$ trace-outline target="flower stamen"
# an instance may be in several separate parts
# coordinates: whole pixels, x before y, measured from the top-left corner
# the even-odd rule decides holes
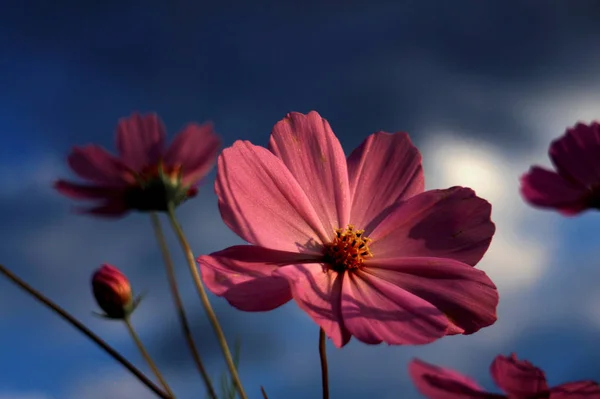
[[[373,240],[363,235],[365,230],[355,230],[354,225],[348,225],[345,229],[341,228],[335,229],[335,236],[332,242],[325,245],[325,262],[330,269],[340,272],[345,270],[356,269],[362,266],[364,259],[373,256],[369,248],[369,243]]]

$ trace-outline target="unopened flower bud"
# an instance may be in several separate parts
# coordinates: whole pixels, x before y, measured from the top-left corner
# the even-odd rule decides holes
[[[99,306],[105,313],[106,317],[114,319],[123,319],[128,316],[133,311],[134,305],[132,292],[130,284],[126,276],[119,270],[115,267],[108,264],[104,264],[93,274],[92,281],[93,294]]]

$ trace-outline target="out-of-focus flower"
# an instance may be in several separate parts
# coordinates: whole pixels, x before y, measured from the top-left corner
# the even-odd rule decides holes
[[[526,201],[535,207],[554,209],[563,214],[569,216],[578,214],[588,209],[600,209],[600,124],[595,122],[589,125],[578,123],[573,128],[569,128],[563,136],[553,141],[550,146],[549,153],[550,158],[555,167],[556,172],[537,166],[533,166],[530,171],[521,177],[521,194]]]
[[[197,194],[197,184],[210,170],[214,164],[220,145],[220,140],[214,132],[211,124],[200,125],[193,123],[188,124],[175,138],[169,148],[165,147],[165,129],[157,114],[140,115],[134,114],[118,121],[116,136],[118,157],[113,156],[102,147],[95,145],[74,148],[68,158],[68,164],[77,175],[89,181],[90,185],[83,185],[59,179],[55,184],[55,188],[64,195],[76,199],[100,201],[97,206],[81,211],[85,213],[109,217],[119,217],[132,210],[145,211],[166,211],[170,201],[176,206]]]
[[[490,399],[494,398],[527,399],[600,399],[600,388],[595,381],[581,381],[566,383],[552,388],[548,387],[544,372],[527,361],[519,361],[513,353],[510,357],[500,355],[496,357],[491,366],[490,371],[496,385],[504,391],[507,395],[488,393],[475,382],[469,378],[451,370],[438,367],[416,359],[409,364],[409,374],[420,392],[426,397],[432,399],[475,399],[480,398]]]
[[[113,266],[108,264],[104,264],[92,275],[92,287],[94,296],[99,306],[105,313],[104,317],[115,319],[122,319],[128,316],[134,309],[137,301],[134,301],[130,284],[128,279],[120,270]]]
[[[290,113],[273,128],[268,149],[239,140],[218,158],[218,175],[215,185],[222,217],[230,228],[251,245],[234,246],[197,259],[205,282],[212,292],[226,298],[233,307],[246,311],[267,311],[281,306],[292,298],[326,333],[336,346],[343,347],[352,337],[369,344],[425,344],[448,334],[470,334],[495,322],[498,294],[495,286],[485,273],[473,267],[488,249],[496,226],[490,221],[491,205],[467,188],[458,187],[424,192],[424,181],[420,154],[405,133],[376,133],[371,135],[346,159],[342,147],[325,119],[313,111],[308,114]]]

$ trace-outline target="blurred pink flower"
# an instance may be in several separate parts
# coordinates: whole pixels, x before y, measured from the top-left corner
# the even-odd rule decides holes
[[[549,151],[550,158],[555,167],[556,172],[537,166],[533,166],[530,171],[521,177],[521,192],[524,199],[533,206],[554,209],[567,216],[572,216],[591,208],[600,210],[600,124],[595,122],[589,125],[579,123],[567,130],[565,134],[551,143]]]
[[[409,374],[420,392],[429,399],[475,399],[480,398],[490,399],[494,398],[527,399],[576,399],[591,398],[600,399],[600,387],[593,381],[581,381],[566,383],[552,388],[548,388],[544,372],[527,361],[519,361],[513,353],[509,358],[501,355],[496,357],[491,366],[490,371],[496,385],[502,389],[507,395],[488,393],[475,382],[469,378],[451,370],[438,367],[416,359],[409,364]]]
[[[447,334],[469,334],[495,322],[498,294],[495,286],[485,273],[473,267],[486,252],[496,228],[490,219],[491,205],[467,188],[425,191],[421,157],[406,133],[376,133],[371,135],[346,159],[342,147],[325,119],[313,111],[308,114],[290,113],[273,128],[268,149],[238,140],[218,158],[218,173],[215,185],[222,218],[231,229],[251,245],[234,246],[197,259],[205,282],[212,292],[227,299],[232,306],[245,311],[267,311],[281,306],[292,298],[326,333],[336,346],[342,347],[354,336],[364,343],[421,344],[431,342]]]
[[[113,266],[108,264],[104,264],[92,275],[92,287],[94,296],[99,306],[105,313],[108,318],[118,319],[122,319],[133,311],[134,304],[131,287],[128,279],[120,270]]]
[[[165,148],[165,129],[157,114],[141,115],[135,113],[129,117],[120,119],[117,126],[116,139],[119,156],[115,157],[100,146],[92,145],[74,148],[68,158],[69,167],[82,178],[88,180],[91,184],[83,185],[59,179],[54,186],[61,194],[76,199],[101,201],[98,205],[92,208],[82,210],[82,212],[107,217],[117,217],[122,216],[131,210],[146,211],[166,211],[168,202],[172,201],[176,206],[197,194],[197,184],[212,168],[221,142],[210,124],[199,125],[191,122],[175,138],[169,147]]]

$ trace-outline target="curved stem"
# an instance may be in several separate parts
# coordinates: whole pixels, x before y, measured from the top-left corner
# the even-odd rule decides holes
[[[321,365],[322,383],[323,399],[329,399],[329,391],[328,372],[328,368],[326,352],[326,338],[324,330],[320,327],[319,336],[319,350]]]
[[[194,341],[191,331],[184,309],[183,304],[176,280],[174,266],[171,257],[163,232],[158,215],[154,211],[150,215],[158,243],[161,250],[167,273],[170,288],[175,305],[184,335],[191,352],[194,360],[208,391],[209,395],[212,399],[218,399],[210,378],[204,366]]]
[[[160,372],[141,341],[141,340],[135,331],[128,317],[123,320],[131,336],[143,357],[165,390],[169,394],[171,398],[175,398],[173,393],[165,379]]]
[[[216,315],[211,305],[205,289],[200,277],[193,253],[185,236],[176,218],[173,204],[170,203],[168,209],[169,220],[179,240],[186,257],[188,264],[191,273],[202,303],[221,347],[225,360],[230,372],[233,381],[241,399],[248,399],[240,380],[239,376],[224,334]]]
[[[170,399],[170,396],[164,392],[126,359],[94,333],[90,330],[73,316],[22,280],[2,265],[0,265],[0,272],[14,283],[58,315],[94,342],[117,361],[125,367],[158,396],[164,399]]]
[[[261,386],[261,392],[263,396],[264,399],[269,399],[265,390],[263,386]]]

